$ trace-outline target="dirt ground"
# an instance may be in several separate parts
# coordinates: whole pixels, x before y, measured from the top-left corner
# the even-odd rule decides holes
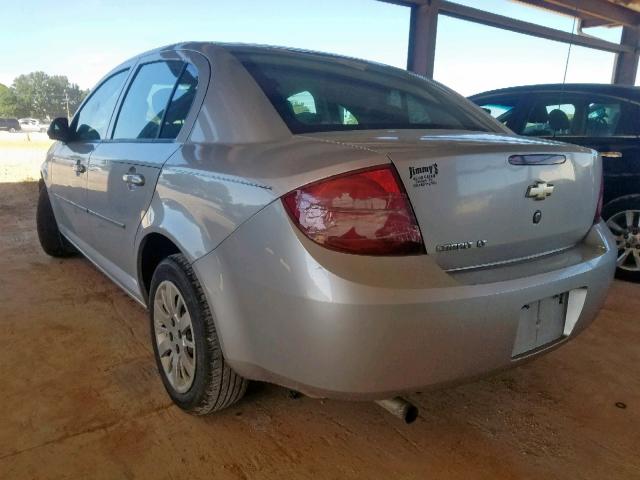
[[[38,246],[34,227],[35,183],[0,185],[0,479],[178,479],[318,478],[325,479],[378,478],[517,479],[640,479],[640,286],[616,281],[605,307],[594,325],[575,341],[534,362],[485,380],[447,390],[413,395],[411,399],[420,407],[420,418],[407,427],[374,404],[289,398],[287,390],[267,385],[256,385],[239,405],[207,418],[190,417],[171,404],[163,389],[152,358],[146,313],[83,258],[60,261],[45,256]]]

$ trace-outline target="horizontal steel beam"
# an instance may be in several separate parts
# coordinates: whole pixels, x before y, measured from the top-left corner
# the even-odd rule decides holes
[[[600,22],[600,25],[613,23],[613,21],[601,19],[601,18],[590,15],[580,10],[575,8],[575,6],[567,7],[551,3],[547,0],[515,0],[521,3],[544,10],[547,12],[551,11],[557,13],[567,16],[574,17],[590,22]]]
[[[626,7],[604,0],[516,0],[518,2],[563,14],[573,16],[587,20],[590,26],[607,25],[618,25],[634,27],[640,27],[640,13]],[[436,4],[438,0],[378,0],[387,3],[391,3],[406,6],[415,6]]]
[[[640,13],[626,7],[611,2],[606,0],[544,0],[540,1],[522,0],[517,0],[526,3],[542,3],[543,8],[551,10],[558,9],[574,11],[578,12],[577,16],[580,17],[586,16],[595,17],[603,20],[610,24],[620,25],[634,27],[640,26]]]
[[[615,53],[626,52],[633,52],[632,48],[627,45],[623,45],[588,36],[575,34],[523,21],[473,8],[443,0],[437,2],[437,7],[440,13],[452,17],[528,35],[537,37],[576,45]]]

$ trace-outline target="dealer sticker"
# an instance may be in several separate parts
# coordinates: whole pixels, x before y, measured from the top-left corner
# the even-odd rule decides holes
[[[438,164],[434,162],[433,164],[421,167],[409,167],[410,180],[412,180],[414,188],[429,186],[437,184],[438,168]]]

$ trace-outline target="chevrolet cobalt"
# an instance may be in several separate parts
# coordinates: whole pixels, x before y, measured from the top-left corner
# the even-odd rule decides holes
[[[54,142],[43,165],[36,224],[44,252],[61,257],[80,252],[149,311],[152,341],[160,376],[171,399],[187,412],[204,414],[227,407],[243,397],[248,380],[269,381],[317,397],[381,400],[509,367],[559,346],[588,326],[602,305],[616,266],[616,245],[600,217],[601,160],[592,149],[515,135],[470,102],[438,84],[402,70],[355,59],[290,49],[232,44],[186,43],[147,52],[116,67],[97,85],[70,121],[58,117],[48,129]]]

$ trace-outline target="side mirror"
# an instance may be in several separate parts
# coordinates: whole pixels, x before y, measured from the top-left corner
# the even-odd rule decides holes
[[[53,140],[58,140],[62,142],[67,142],[71,136],[71,132],[69,128],[69,123],[67,117],[58,117],[52,121],[47,131],[48,137]]]

